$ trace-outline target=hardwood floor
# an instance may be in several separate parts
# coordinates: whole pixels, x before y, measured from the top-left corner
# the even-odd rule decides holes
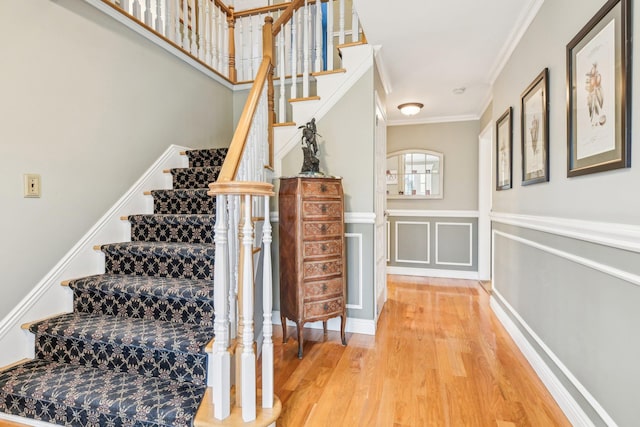
[[[338,426],[490,426],[503,427],[526,426],[570,426],[569,422],[490,310],[488,295],[476,281],[424,278],[405,276],[389,276],[388,300],[381,315],[376,337],[347,333],[347,347],[341,346],[338,332],[330,332],[325,339],[321,330],[304,330],[304,359],[297,359],[297,344],[290,326],[288,343],[282,345],[281,327],[275,326],[275,378],[276,392],[284,404],[277,427]]]

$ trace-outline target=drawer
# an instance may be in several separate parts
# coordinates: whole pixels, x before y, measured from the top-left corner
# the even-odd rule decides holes
[[[305,280],[310,279],[328,277],[333,275],[342,274],[343,269],[341,257],[333,260],[313,261],[307,261],[303,263],[303,277]]]
[[[342,218],[342,203],[338,200],[324,200],[320,201],[306,200],[302,204],[302,217],[305,219],[319,219]]]
[[[342,254],[342,239],[331,239],[333,240],[311,241],[307,241],[303,243],[303,258],[310,258],[328,256],[333,256]]]
[[[311,238],[332,237],[342,237],[343,231],[343,226],[342,222],[331,221],[325,222],[317,222],[305,221],[302,225],[302,235],[303,239]]]
[[[333,278],[333,279],[309,282],[305,282],[303,285],[304,289],[304,300],[312,300],[329,296],[338,295],[342,295],[343,291],[343,277]]]
[[[340,198],[342,194],[340,181],[328,181],[304,180],[302,183],[302,198],[308,198],[320,197],[325,198]]]
[[[315,302],[310,302],[304,303],[304,319],[327,316],[331,315],[340,314],[343,312],[343,297],[341,296],[335,298],[323,301]]]

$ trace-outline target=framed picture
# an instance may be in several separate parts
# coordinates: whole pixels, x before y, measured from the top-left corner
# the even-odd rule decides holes
[[[496,190],[506,190],[512,188],[512,107],[509,107],[496,122]]]
[[[631,121],[631,67],[630,0],[609,0],[575,37],[567,46],[567,72],[568,158],[567,173],[568,177],[621,168],[630,167]]]
[[[524,91],[521,97],[521,139],[522,161],[522,185],[527,185],[549,181],[549,135],[548,124],[549,120],[548,97],[548,70],[546,67]]]

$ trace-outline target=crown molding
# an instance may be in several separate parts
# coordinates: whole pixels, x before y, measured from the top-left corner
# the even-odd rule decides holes
[[[489,84],[492,86],[504,67],[529,26],[537,14],[545,0],[530,0],[528,5],[518,19],[514,21],[513,29],[508,36],[505,43],[502,48],[495,61],[488,76]]]
[[[474,121],[480,119],[480,115],[474,114],[469,114],[467,115],[447,116],[433,117],[421,119],[412,119],[390,120],[388,122],[388,126],[395,126],[414,125],[427,124],[444,123],[453,122]]]

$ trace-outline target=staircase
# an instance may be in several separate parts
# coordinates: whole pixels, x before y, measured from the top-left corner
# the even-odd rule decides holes
[[[89,426],[191,426],[207,388],[207,346],[214,334],[213,296],[215,199],[207,194],[209,183],[216,180],[228,149],[188,151],[189,168],[171,169],[174,189],[151,191],[154,201],[154,215],[132,215],[126,218],[131,224],[131,242],[103,244],[99,248],[105,255],[105,273],[64,282],[73,292],[73,311],[24,326],[35,336],[35,358],[11,366],[0,372],[0,412],[60,425]]]

